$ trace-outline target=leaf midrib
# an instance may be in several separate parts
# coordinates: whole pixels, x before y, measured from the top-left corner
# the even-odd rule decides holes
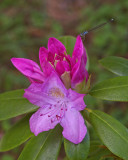
[[[117,131],[110,125],[104,120],[97,115],[96,113],[92,112],[91,113],[93,114],[97,117],[102,121],[105,123],[115,132],[125,141],[128,143],[128,140],[121,136],[118,132],[119,131]]]
[[[123,64],[120,62],[116,61],[115,64],[119,64],[127,68],[128,68],[128,65]],[[105,65],[103,65],[104,61],[103,63],[101,62],[103,66]],[[107,68],[109,67],[104,66]],[[126,63],[128,63],[127,61]],[[110,61],[109,62],[110,64]],[[112,62],[113,62],[113,61],[112,60]]]
[[[91,93],[94,92],[101,90],[105,90],[114,89],[125,87],[128,87],[128,85],[120,85],[122,86],[117,86],[113,87],[109,88],[111,87],[105,88],[103,88],[95,90],[91,89],[93,90],[89,92]]]
[[[39,154],[46,142],[52,131],[53,130],[51,130],[46,137],[44,141],[42,146],[41,146],[37,155],[35,158],[35,160],[36,160]]]

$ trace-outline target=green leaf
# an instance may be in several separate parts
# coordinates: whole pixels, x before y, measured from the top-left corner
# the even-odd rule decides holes
[[[111,155],[111,152],[102,148],[98,148],[97,151],[98,152],[96,152],[92,155],[87,158],[87,160],[100,160],[103,159],[101,160],[105,159],[106,160],[106,158],[102,158],[108,155]],[[111,159],[113,160],[113,158]]]
[[[64,37],[59,37],[58,40],[60,40],[64,45],[66,49],[68,55],[69,54],[71,57],[72,55],[75,44],[76,40],[76,38],[72,36],[62,36]]]
[[[69,160],[86,160],[87,157],[89,152],[90,142],[89,134],[88,131],[85,137],[81,143],[80,144],[76,144],[72,143],[66,139],[64,139],[64,145],[66,154]]]
[[[14,160],[14,157],[11,155],[5,154],[7,155],[3,155],[1,159],[2,160]]]
[[[16,147],[23,143],[33,135],[29,128],[29,121],[30,115],[27,115],[18,122],[8,130],[1,140],[0,143],[0,151],[7,151]]]
[[[67,53],[67,55],[68,53],[71,57],[74,49],[74,48],[76,40],[76,38],[72,36],[62,36],[64,37],[59,37],[58,40],[60,40],[64,45],[66,49]],[[87,60],[86,68],[88,71],[89,65],[89,58],[87,54]],[[87,53],[87,49],[86,52]]]
[[[87,159],[88,160],[98,160],[106,155],[110,155],[111,153],[108,149],[103,147],[103,145],[101,145],[101,143],[97,141],[91,141],[90,144],[90,148],[89,155]]]
[[[43,132],[37,136],[35,136],[27,143],[18,159],[19,160],[56,160],[59,153],[60,147],[61,147],[62,139],[62,128],[58,124],[54,129],[49,131],[50,132]]]
[[[100,63],[101,64],[107,69],[113,73],[118,75],[121,76],[128,76],[128,60],[124,58],[113,56],[112,56],[102,59],[99,61]]]
[[[98,134],[100,138],[104,144],[112,153],[125,160],[128,160],[128,131],[126,127],[121,124],[121,123],[112,117],[100,111],[94,110],[90,112],[90,117],[91,123],[93,126],[95,130]]]
[[[24,90],[16,90],[14,91],[6,92],[2,94],[0,94],[0,120],[4,120],[10,118],[15,117],[19,115],[34,111],[35,110],[39,107],[35,106],[28,101],[27,99],[23,98]]]
[[[94,86],[89,93],[90,95],[95,97],[98,98],[105,100],[116,101],[126,101],[127,103],[128,99],[128,76],[120,76],[122,77],[118,77],[111,79],[106,80],[99,83]]]

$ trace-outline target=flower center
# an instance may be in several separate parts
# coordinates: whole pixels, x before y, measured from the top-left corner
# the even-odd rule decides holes
[[[53,87],[55,88],[51,88],[49,92],[49,96],[50,95],[57,98],[61,97],[59,98],[64,98],[64,95],[59,88]]]
[[[60,122],[62,118],[65,114],[65,113],[68,109],[67,110],[67,105],[68,101],[66,101],[64,93],[61,91],[62,90],[56,87],[54,87],[50,89],[48,95],[51,96],[55,97],[54,100],[55,98],[55,103],[53,104],[48,104],[43,110],[41,114],[40,112],[40,116],[47,116],[47,117],[51,122],[52,123],[56,123]]]

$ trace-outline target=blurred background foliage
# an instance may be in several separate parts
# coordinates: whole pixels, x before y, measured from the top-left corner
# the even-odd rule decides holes
[[[128,59],[128,1],[126,0],[119,1],[113,0],[99,0],[95,1],[83,0],[35,0],[17,0],[1,0],[0,3],[0,93],[10,90],[24,88],[28,87],[29,83],[27,79],[16,70],[10,62],[10,58],[15,57],[22,57],[32,59],[39,63],[38,56],[39,47],[43,46],[47,47],[47,42],[49,37],[57,37],[65,35],[69,35],[76,36],[82,32],[91,28],[112,18],[114,18],[115,22],[107,25],[103,28],[99,30],[89,33],[86,37],[84,43],[88,53],[90,61],[89,73],[92,74],[92,85],[107,78],[111,78],[116,76],[105,70],[98,64],[98,60],[104,57],[111,56],[109,55],[121,56]],[[102,110],[110,114],[116,118],[128,127],[128,111],[126,103],[102,101],[97,99],[92,98],[91,96],[86,96],[85,100],[88,107]],[[23,147],[21,146],[9,152],[5,153],[0,153],[0,160],[12,160],[17,159],[18,155]],[[8,128],[21,117],[16,117],[16,118],[9,120],[4,121],[0,123],[0,138]],[[92,140],[93,139],[97,139],[95,134],[89,125]],[[63,153],[61,153],[60,158],[63,157]]]

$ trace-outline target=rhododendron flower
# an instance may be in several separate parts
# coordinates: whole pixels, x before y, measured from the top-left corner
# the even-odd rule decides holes
[[[84,123],[84,120],[82,116],[79,111],[83,110],[86,106],[83,100],[84,94],[80,94],[70,89],[66,89],[64,85],[58,76],[55,72],[52,72],[48,78],[43,82],[45,83],[32,83],[27,90],[26,88],[25,91],[24,97],[28,99],[31,103],[40,107],[31,117],[30,120],[30,128],[33,133],[37,136],[40,132],[47,131],[54,128],[59,122],[62,127],[63,127],[63,131],[62,133],[65,138],[72,142],[76,144],[80,143],[86,135],[87,129]]]
[[[66,49],[64,45],[58,40],[54,38],[50,38],[48,42],[48,49],[41,47],[39,51],[39,56],[41,68],[38,66],[38,64],[31,60],[22,58],[12,58],[11,60],[14,66],[27,77],[28,77],[31,82],[35,82],[39,83],[44,82],[45,79],[50,75],[52,71],[56,72],[60,77],[67,88],[75,88],[76,85],[85,80],[86,80],[87,83],[88,77],[88,73],[86,69],[87,57],[85,49],[82,41],[80,36],[78,36],[76,42],[73,52],[72,57],[70,57],[69,53],[66,52]]]

